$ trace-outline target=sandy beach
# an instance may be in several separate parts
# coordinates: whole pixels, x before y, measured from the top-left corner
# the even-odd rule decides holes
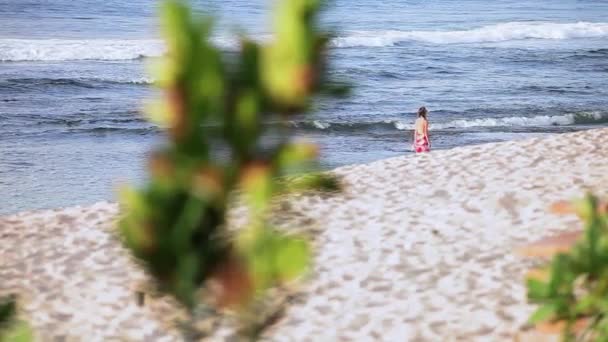
[[[281,222],[284,227],[314,226],[309,232],[316,247],[314,268],[299,294],[276,324],[266,331],[264,338],[275,341],[383,340],[388,341],[512,341],[534,308],[526,303],[523,274],[533,264],[515,255],[516,247],[554,233],[579,227],[575,217],[551,215],[546,209],[554,201],[579,197],[589,189],[602,196],[608,195],[608,128],[538,138],[464,147],[425,154],[391,158],[367,164],[341,167],[333,171],[345,184],[345,192],[336,196],[301,196],[290,199],[290,212],[299,213]],[[118,212],[117,204],[102,202],[89,206],[21,213],[0,218],[0,294],[17,293],[26,319],[32,324],[40,341],[180,341],[178,330],[168,327],[175,311],[170,300],[160,298],[140,307],[135,304],[134,289],[147,278],[121,247],[113,232],[113,222]],[[221,340],[228,336],[229,328],[220,321],[209,340]]]

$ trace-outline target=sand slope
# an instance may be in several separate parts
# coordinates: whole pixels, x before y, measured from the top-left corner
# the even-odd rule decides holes
[[[576,218],[554,216],[545,210],[552,201],[582,196],[587,188],[608,196],[608,128],[520,141],[473,146],[421,155],[394,158],[363,165],[342,167],[333,171],[342,177],[347,189],[342,195],[331,197],[312,196],[293,198],[291,208],[302,213],[292,222],[311,221],[317,224],[315,242],[318,247],[313,274],[297,301],[291,305],[282,319],[266,333],[265,338],[280,341],[379,340],[469,341],[480,340],[511,340],[534,307],[526,305],[523,275],[531,263],[514,256],[514,247],[555,232],[567,230],[577,226]],[[118,210],[114,204],[100,203],[89,207],[18,214],[0,218],[0,293],[19,292],[27,314],[43,340],[50,340],[52,336],[64,336],[71,340],[179,340],[175,331],[163,328],[164,311],[154,306],[136,307],[131,289],[132,284],[145,279],[111,234],[111,222]],[[220,328],[216,337],[224,336]]]

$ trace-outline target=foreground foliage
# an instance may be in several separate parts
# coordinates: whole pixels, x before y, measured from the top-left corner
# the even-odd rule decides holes
[[[17,319],[17,307],[15,299],[11,296],[4,298],[0,298],[0,341],[7,342],[29,342],[34,340],[29,326],[24,322]]]
[[[310,244],[301,237],[280,233],[268,223],[274,197],[288,192],[312,189],[338,189],[336,180],[318,173],[285,181],[285,176],[310,168],[316,164],[317,147],[310,144],[293,142],[286,123],[293,115],[306,112],[315,93],[330,93],[341,89],[324,86],[323,54],[328,37],[314,28],[321,2],[313,0],[280,0],[276,13],[274,41],[263,45],[241,36],[239,54],[225,55],[210,43],[212,22],[209,18],[194,16],[182,1],[165,1],[162,11],[162,26],[168,51],[155,68],[157,82],[165,97],[149,106],[149,118],[167,129],[167,142],[151,155],[149,167],[150,172],[148,184],[141,190],[127,189],[121,194],[122,215],[119,226],[126,245],[156,279],[161,289],[171,294],[190,311],[194,310],[200,301],[199,288],[205,288],[218,307],[246,310],[270,288],[295,279],[308,268],[310,257]],[[227,229],[227,214],[236,191],[249,212],[246,225],[234,233]]]
[[[584,223],[584,235],[568,253],[561,253],[554,257],[550,266],[548,280],[544,281],[533,279],[528,279],[528,296],[533,302],[543,304],[530,318],[532,323],[561,321],[565,323],[563,335],[564,340],[608,341],[608,208],[592,195],[588,195],[585,199],[574,203],[575,210]],[[579,326],[584,326],[585,330],[580,332]]]

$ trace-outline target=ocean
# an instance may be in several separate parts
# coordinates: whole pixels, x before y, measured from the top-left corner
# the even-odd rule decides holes
[[[349,0],[333,0],[321,17],[323,25],[335,32],[330,51],[332,77],[355,85],[350,98],[317,102],[314,115],[292,121],[297,135],[320,144],[321,166],[325,169],[411,153],[412,126],[418,106],[428,107],[433,150],[574,131],[608,125],[608,0],[461,0]],[[141,183],[145,178],[145,154],[162,142],[162,133],[139,114],[145,100],[157,94],[146,71],[147,57],[159,56],[164,51],[157,30],[157,2],[152,0],[53,0],[1,0],[0,9],[0,213],[83,204],[114,199],[116,187],[125,182]],[[232,33],[238,28],[261,40],[269,39],[271,1],[192,1],[197,9],[219,16],[213,41],[228,52],[235,47]]]

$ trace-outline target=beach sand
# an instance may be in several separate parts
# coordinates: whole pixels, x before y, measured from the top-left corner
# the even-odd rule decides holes
[[[524,140],[464,147],[427,154],[398,157],[367,164],[342,167],[332,171],[342,177],[346,190],[337,196],[301,195],[290,199],[290,211],[299,213],[281,225],[297,227],[312,224],[316,249],[313,271],[280,320],[263,334],[266,339],[281,341],[378,340],[465,341],[512,341],[534,308],[526,302],[523,276],[533,263],[515,255],[514,248],[545,236],[579,227],[576,217],[551,215],[547,209],[553,201],[580,197],[589,189],[602,196],[608,195],[608,128]],[[103,202],[84,207],[21,213],[0,218],[0,293],[18,293],[26,317],[36,330],[40,340],[47,341],[59,336],[69,341],[127,340],[170,341],[181,339],[175,329],[164,326],[174,311],[169,300],[163,299],[140,307],[135,304],[133,289],[147,278],[134,264],[113,235],[113,222],[118,212],[116,204]],[[228,335],[227,326],[219,324],[210,340],[219,340]]]

